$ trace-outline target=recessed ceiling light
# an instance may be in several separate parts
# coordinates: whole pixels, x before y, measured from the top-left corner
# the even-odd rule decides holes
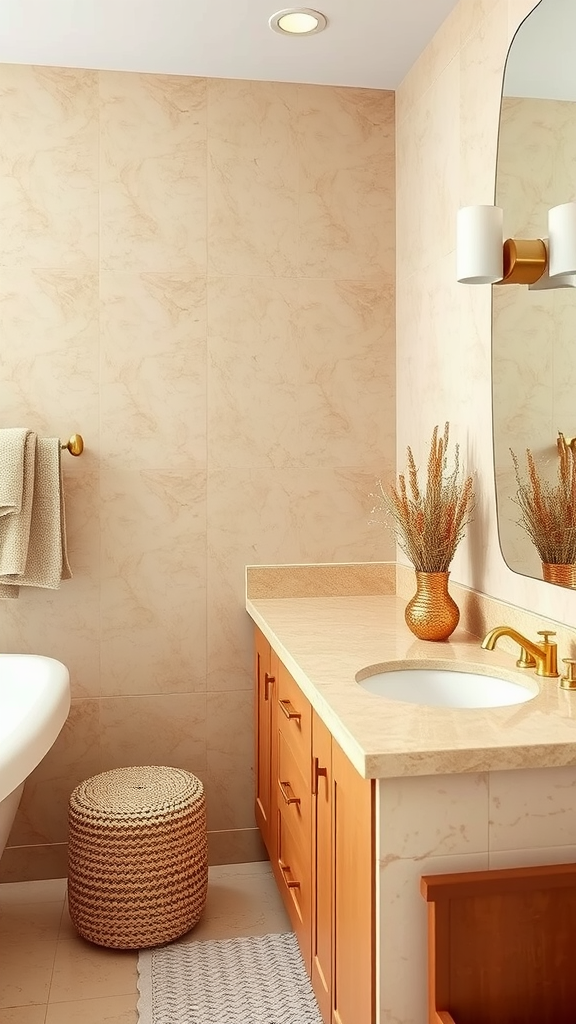
[[[319,12],[306,8],[294,8],[278,12],[269,19],[269,25],[271,29],[282,34],[295,35],[309,35],[318,33],[327,27],[327,18]]]

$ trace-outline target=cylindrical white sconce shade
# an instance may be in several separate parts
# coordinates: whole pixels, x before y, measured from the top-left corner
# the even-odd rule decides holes
[[[503,279],[503,210],[497,206],[479,205],[461,208],[457,216],[457,239],[456,248],[457,270],[457,280],[462,283],[471,284],[479,284],[494,283]]]
[[[576,273],[576,202],[569,202],[550,209],[548,215],[549,245],[549,276],[554,277],[558,275],[572,274]]]

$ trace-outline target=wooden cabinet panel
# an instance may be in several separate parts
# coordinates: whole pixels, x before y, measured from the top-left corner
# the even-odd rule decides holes
[[[255,812],[256,821],[271,859],[275,856],[275,824],[274,805],[275,797],[273,768],[275,757],[273,737],[276,717],[275,706],[275,688],[277,684],[278,659],[260,630],[255,629],[255,779],[256,783]]]
[[[375,874],[373,837],[374,785],[370,780],[362,779],[334,740],[332,750],[333,927],[332,988],[333,1024],[373,1024],[375,1012]]]
[[[283,733],[279,731],[277,737],[277,788],[276,799],[279,807],[281,807],[292,832],[299,841],[302,847],[309,846],[310,840],[311,812],[311,795],[309,782],[305,779],[299,764]]]
[[[332,971],[332,741],[331,734],[317,715],[313,712],[312,725],[312,842],[311,981],[324,1023],[331,1024]]]
[[[334,740],[284,665],[280,662],[261,632],[256,628],[256,818],[269,853],[276,880],[297,937],[325,1024],[375,1024],[375,972],[374,953],[375,931],[374,782],[362,779]]]
[[[288,817],[283,806],[277,808],[277,858],[274,865],[276,878],[293,928],[298,940],[301,952],[308,974],[310,974],[311,917],[311,886],[309,832],[303,843],[302,835],[294,835],[288,822]]]
[[[279,661],[278,672],[277,699],[276,707],[277,727],[293,750],[296,758],[306,781],[310,786],[311,772],[311,720],[312,712],[311,705],[289,673],[283,664]]]

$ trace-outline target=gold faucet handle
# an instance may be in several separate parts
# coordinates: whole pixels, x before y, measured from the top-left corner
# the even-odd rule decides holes
[[[538,636],[543,636],[543,643],[550,643],[549,638],[550,637],[556,636],[556,631],[541,630],[536,632],[538,632]],[[553,640],[552,643],[556,643]]]
[[[536,660],[524,647],[520,647],[520,655],[516,662],[516,666],[519,668],[532,668],[536,667]]]
[[[570,690],[576,690],[576,659],[565,658],[561,660],[566,666],[566,673],[560,678],[559,687]]]

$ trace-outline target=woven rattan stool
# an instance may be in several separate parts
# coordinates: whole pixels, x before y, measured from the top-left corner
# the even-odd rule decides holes
[[[198,922],[206,902],[208,874],[205,800],[202,782],[189,772],[171,767],[146,766],[125,768],[106,772],[84,781],[71,793],[69,809],[69,865],[68,888],[70,917],[81,936],[102,946],[117,948],[143,948],[166,943],[182,935]]]

